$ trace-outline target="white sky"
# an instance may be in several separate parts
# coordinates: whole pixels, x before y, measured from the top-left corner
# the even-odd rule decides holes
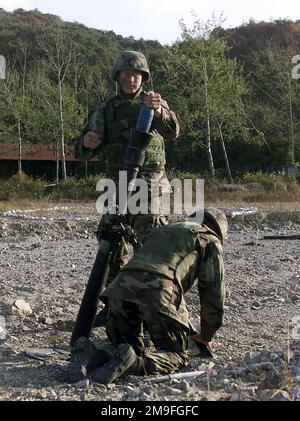
[[[157,40],[164,44],[174,42],[180,35],[179,19],[183,18],[186,24],[191,27],[194,18],[190,17],[193,9],[198,17],[205,20],[211,18],[213,11],[218,18],[222,11],[226,20],[223,26],[228,27],[235,27],[252,18],[257,21],[283,18],[300,19],[300,0],[249,0],[245,2],[240,0],[118,0],[0,0],[0,7],[8,11],[12,11],[17,8],[22,8],[26,10],[38,9],[42,12],[58,15],[64,20],[80,22],[89,27],[105,30],[112,30],[117,34],[128,36],[132,35],[136,39],[140,38]]]

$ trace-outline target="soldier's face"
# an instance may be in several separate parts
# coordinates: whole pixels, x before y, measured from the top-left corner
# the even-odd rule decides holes
[[[137,71],[127,70],[121,70],[118,76],[118,81],[121,91],[126,95],[130,96],[135,94],[139,89],[142,83],[142,73]]]

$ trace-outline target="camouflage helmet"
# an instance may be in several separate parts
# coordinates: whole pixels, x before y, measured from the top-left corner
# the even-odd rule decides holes
[[[207,208],[205,209],[204,210],[204,218],[203,223],[206,225],[216,233],[220,239],[223,244],[226,238],[227,238],[228,224],[226,216],[221,210],[214,208]]]
[[[143,77],[143,81],[147,81],[149,79],[150,73],[146,57],[142,53],[135,51],[123,51],[117,58],[113,66],[112,71],[112,78],[116,82],[118,73],[123,70],[136,70],[142,72]]]

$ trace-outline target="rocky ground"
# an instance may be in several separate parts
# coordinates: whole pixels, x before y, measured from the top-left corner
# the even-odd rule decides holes
[[[88,380],[75,384],[66,384],[65,369],[68,362],[68,345],[73,325],[97,249],[97,244],[94,234],[97,218],[89,206],[73,207],[53,207],[49,209],[15,211],[2,214],[0,220],[0,400],[53,400],[148,401],[163,400],[185,400],[189,401],[210,400],[300,400],[300,305],[299,236],[300,212],[252,212],[240,214],[233,209],[226,210],[230,220],[229,238],[225,246],[226,284],[226,313],[224,325],[216,336],[212,346],[216,359],[211,363],[197,357],[197,350],[191,346],[191,363],[181,373],[199,371],[198,376],[178,378],[161,381],[131,376],[107,387],[93,383]],[[199,324],[197,286],[186,297],[194,326]],[[105,341],[105,331],[99,328],[94,331],[93,338]],[[276,235],[291,236],[283,239],[263,238]]]

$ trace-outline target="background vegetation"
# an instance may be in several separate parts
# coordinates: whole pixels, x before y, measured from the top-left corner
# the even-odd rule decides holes
[[[111,31],[94,30],[78,23],[63,22],[59,17],[34,11],[15,10],[12,14],[0,9],[0,52],[6,59],[6,80],[0,80],[0,143],[20,143],[20,157],[23,143],[37,143],[54,145],[61,151],[65,143],[72,144],[74,137],[79,135],[85,121],[96,106],[108,98],[116,90],[109,73],[117,53],[126,49],[142,51],[148,58],[152,73],[152,79],[146,88],[159,91],[177,113],[181,126],[180,139],[167,143],[168,171],[199,173],[212,179],[216,176],[227,180],[240,179],[247,173],[264,172],[275,173],[285,168],[298,168],[300,156],[300,81],[292,78],[292,57],[300,53],[300,21],[281,20],[257,23],[252,21],[237,28],[223,30],[221,21],[212,20],[204,23],[195,17],[194,28],[188,28],[181,22],[182,38],[171,46],[164,46],[155,41],[122,37]],[[61,175],[66,178],[66,169],[62,164]],[[21,158],[18,170],[22,170]]]

